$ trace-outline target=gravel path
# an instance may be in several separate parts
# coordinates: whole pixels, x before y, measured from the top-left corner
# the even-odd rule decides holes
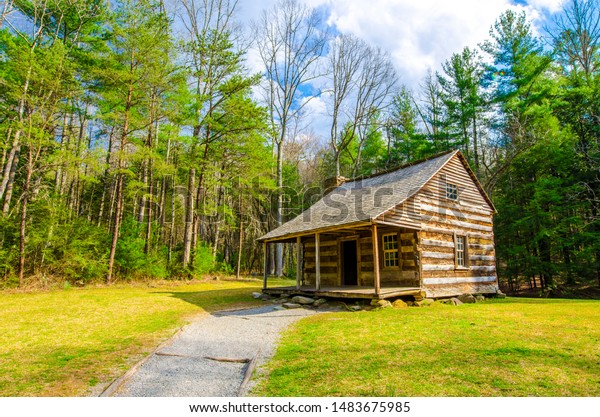
[[[272,305],[263,307],[229,312],[217,312],[199,319],[186,327],[168,343],[160,348],[153,354],[129,377],[118,383],[118,389],[112,395],[116,396],[145,397],[214,396],[234,396],[245,395],[240,390],[247,368],[255,364],[259,366],[273,355],[277,340],[281,331],[292,323],[308,315],[316,314],[315,310],[303,309],[280,310]],[[245,360],[247,362],[225,362],[223,358]]]

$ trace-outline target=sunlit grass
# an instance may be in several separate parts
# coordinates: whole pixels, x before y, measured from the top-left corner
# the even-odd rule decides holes
[[[258,304],[249,294],[261,287],[261,280],[232,281],[220,280],[190,284],[166,284],[153,288],[140,285],[129,285],[98,288],[73,289],[40,293],[0,292],[0,396],[67,396],[86,395],[98,391],[173,334],[193,316],[220,309]]]
[[[600,396],[600,301],[508,299],[460,306],[436,306],[429,308],[389,309],[367,312],[318,315],[304,319],[286,334],[274,358],[266,368],[270,375],[260,381],[253,395],[283,396]]]

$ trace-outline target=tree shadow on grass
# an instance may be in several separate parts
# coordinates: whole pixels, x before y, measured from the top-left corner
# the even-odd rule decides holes
[[[599,300],[587,299],[578,299],[556,298],[529,298],[515,297],[511,297],[506,299],[498,300],[498,303],[528,304],[570,304],[596,302]],[[496,300],[492,300],[493,303]]]
[[[253,299],[251,294],[253,290],[245,288],[243,289],[220,289],[200,291],[157,291],[156,294],[162,294],[179,299],[186,302],[201,308],[206,311],[209,312],[230,308],[237,308],[259,306],[260,301]]]
[[[247,289],[224,289],[222,290],[192,291],[185,292],[173,291],[160,291],[155,293],[179,299],[200,308],[211,315],[219,317],[226,316],[261,316],[274,311],[276,305],[266,301],[254,299],[251,294],[254,291]],[[286,317],[294,314],[286,311]],[[274,317],[271,313],[269,316]]]
[[[259,317],[268,313],[270,317],[274,317],[283,316],[287,317],[296,316],[307,316],[301,309],[281,310],[281,314],[274,315],[273,313],[279,305],[266,301],[254,299],[251,294],[253,291],[246,289],[230,289],[226,290],[218,290],[198,291],[182,292],[172,291],[174,292],[161,291],[156,293],[176,298],[201,308],[208,313],[214,316],[235,316],[233,317],[252,316]],[[345,309],[339,307],[332,311],[344,311]],[[330,311],[324,308],[320,311]]]

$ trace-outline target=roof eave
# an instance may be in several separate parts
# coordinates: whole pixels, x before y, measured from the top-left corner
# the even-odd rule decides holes
[[[317,233],[324,233],[336,231],[346,229],[352,229],[364,226],[370,225],[375,221],[371,217],[370,219],[357,221],[340,225],[329,226],[306,230],[301,232],[289,233],[279,236],[269,238],[261,237],[255,240],[260,242],[269,243],[280,242],[294,238],[306,236],[313,235]]]

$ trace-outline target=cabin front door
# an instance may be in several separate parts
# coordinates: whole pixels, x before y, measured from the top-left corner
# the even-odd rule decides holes
[[[357,240],[347,240],[341,242],[342,266],[342,285],[354,286],[358,284],[358,275]]]

